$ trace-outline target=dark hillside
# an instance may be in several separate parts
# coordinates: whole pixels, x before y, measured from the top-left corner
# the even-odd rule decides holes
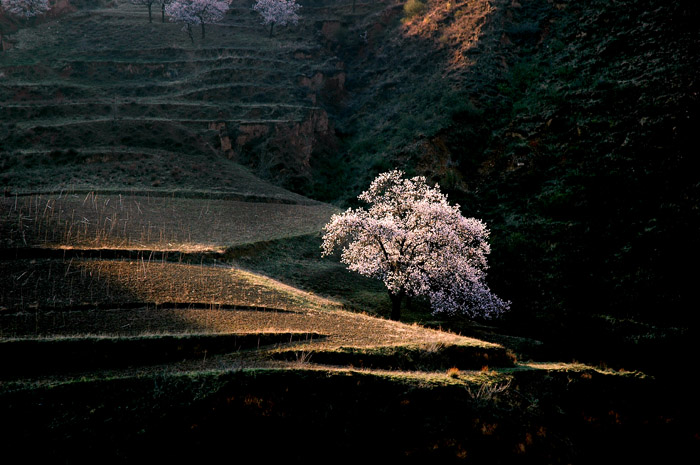
[[[543,339],[578,340],[588,349],[568,355],[611,363],[649,365],[648,354],[661,347],[680,354],[689,349],[690,332],[696,320],[689,298],[699,275],[690,264],[697,262],[700,227],[697,163],[691,137],[697,123],[700,58],[694,48],[700,41],[697,4],[687,1],[486,1],[462,3],[427,2],[425,9],[409,20],[400,3],[353,26],[355,40],[338,50],[348,69],[349,105],[337,124],[347,148],[337,161],[349,167],[352,189],[335,194],[351,200],[375,173],[394,166],[425,175],[441,184],[468,214],[485,219],[492,229],[491,283],[497,292],[515,303],[505,326]],[[591,351],[589,339],[595,333],[602,347]],[[627,355],[612,360],[611,350]]]
[[[480,180],[481,193],[474,196],[496,229],[494,272],[506,287],[518,293],[530,309],[529,314],[565,310],[565,331],[575,327],[591,333],[621,332],[627,351],[645,347],[645,342],[660,342],[687,337],[680,328],[693,327],[696,320],[690,298],[699,274],[686,265],[697,260],[700,227],[697,165],[690,137],[698,116],[698,56],[692,49],[698,43],[697,8],[688,2],[628,2],[576,2],[565,8],[550,37],[537,52],[524,58],[512,69],[510,85],[504,85],[512,103],[510,117],[488,149],[494,166],[483,171]]]

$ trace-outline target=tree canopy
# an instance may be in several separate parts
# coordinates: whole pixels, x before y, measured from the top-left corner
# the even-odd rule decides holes
[[[299,18],[297,11],[302,7],[294,0],[257,0],[253,8],[256,11],[261,15],[263,24],[270,24],[270,36],[272,36],[272,31],[275,24],[282,26],[289,24],[297,25]]]
[[[165,12],[173,21],[183,23],[185,29],[193,42],[192,30],[192,26],[198,24],[201,26],[201,37],[205,38],[205,24],[212,24],[220,22],[224,17],[230,6],[230,0],[173,0],[165,6]]]
[[[31,18],[45,13],[51,8],[47,0],[0,0],[0,4],[5,11],[10,15],[19,18]]]
[[[379,175],[358,198],[370,205],[368,209],[349,209],[343,213],[334,215],[324,229],[322,249],[324,255],[332,254],[336,247],[342,246],[341,260],[351,270],[366,276],[382,280],[388,289],[392,302],[392,319],[399,319],[402,298],[407,295],[428,297],[433,313],[462,314],[472,317],[496,317],[509,308],[509,304],[492,293],[486,283],[487,257],[491,249],[488,243],[489,232],[484,223],[476,218],[466,218],[461,214],[459,205],[450,205],[438,185],[428,186],[424,177],[403,178],[404,172],[395,170]]]

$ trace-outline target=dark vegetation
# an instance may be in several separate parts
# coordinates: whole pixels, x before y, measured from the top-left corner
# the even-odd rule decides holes
[[[689,2],[623,2],[613,5],[596,2],[575,3],[552,15],[556,21],[538,49],[521,38],[524,56],[511,70],[509,82],[502,84],[511,113],[506,127],[496,133],[501,140],[491,144],[488,151],[494,164],[478,182],[479,193],[471,196],[477,209],[490,218],[494,229],[493,278],[528,308],[513,315],[516,326],[528,321],[550,326],[562,340],[574,338],[586,344],[586,334],[597,334],[602,348],[592,357],[602,357],[605,351],[620,350],[633,357],[626,363],[662,370],[672,356],[653,361],[651,352],[691,354],[697,320],[691,295],[698,275],[685,265],[699,258],[698,178],[691,174],[698,165],[692,151],[691,132],[698,112],[697,56],[691,49],[698,36],[691,24],[698,19],[698,9]]]
[[[109,451],[110,462],[119,463],[134,460],[186,460],[219,459],[233,453],[297,463],[340,457],[340,461],[363,459],[389,459],[413,462],[429,459],[447,463],[617,463],[682,462],[687,424],[674,424],[668,428],[666,413],[651,405],[642,414],[635,408],[643,401],[661,394],[655,385],[634,378],[614,379],[591,370],[550,371],[545,377],[535,369],[518,369],[507,376],[485,375],[493,389],[479,390],[483,384],[441,383],[349,372],[253,370],[234,370],[224,373],[197,373],[175,376],[152,375],[138,379],[77,380],[71,384],[17,391],[3,395],[1,437],[19,447],[30,447],[39,437],[47,443],[34,453],[37,458],[70,457],[70,463],[87,463]],[[33,431],[33,436],[21,437],[24,431]],[[642,426],[639,420],[653,418]]]
[[[414,22],[401,26],[402,10],[388,8],[371,30],[368,43],[356,40],[337,49],[348,68],[348,91],[353,97],[337,123],[346,150],[340,153],[331,171],[319,160],[320,182],[343,165],[347,181],[330,196],[350,202],[376,173],[397,166],[439,182],[466,213],[485,220],[493,233],[490,280],[496,293],[513,301],[513,311],[497,326],[512,334],[547,340],[558,356],[644,369],[670,371],[689,362],[696,347],[697,318],[691,296],[699,275],[690,265],[700,259],[700,196],[693,136],[698,116],[698,28],[699,10],[695,3],[631,0],[611,3],[593,0],[581,2],[493,2],[490,12],[479,11],[479,2],[447,8],[438,2],[427,2],[431,17],[410,11]],[[482,17],[478,39],[470,48],[450,29],[467,15]],[[454,66],[455,51],[464,51],[461,66]],[[370,26],[360,22],[352,31]],[[402,29],[409,37],[396,37]],[[470,330],[455,323],[453,329]]]
[[[429,390],[412,382],[354,372],[329,374],[322,372],[234,371],[223,374],[209,373],[164,377],[156,375],[136,380],[77,381],[70,385],[21,391],[4,396],[2,432],[4,438],[14,438],[17,430],[52,423],[50,428],[38,429],[36,434],[47,442],[37,457],[71,456],[71,463],[87,463],[109,451],[110,462],[122,462],[134,457],[145,460],[194,460],[220,458],[233,452],[253,454],[260,459],[278,459],[296,462],[322,460],[335,456],[351,459],[439,460],[443,463],[557,463],[561,460],[580,458],[581,463],[680,459],[675,449],[683,431],[664,429],[662,417],[639,429],[621,431],[617,425],[633,420],[637,413],[627,408],[642,395],[655,396],[654,387],[641,387],[634,377],[613,384],[595,372],[554,372],[539,380],[535,370],[516,371],[510,385],[525,386],[517,397],[514,390],[477,394],[478,386],[430,383]],[[58,409],[67,415],[55,419],[46,415]],[[580,445],[567,442],[570,435],[582,438]],[[529,412],[524,416],[513,417],[513,410]],[[445,431],[460,432],[453,437],[445,437]]]
[[[19,339],[0,342],[0,352],[2,361],[2,378],[42,374],[52,374],[90,371],[104,368],[111,369],[128,366],[137,358],[142,365],[164,363],[186,359],[200,359],[217,354],[230,352],[232,347],[242,350],[275,344],[322,337],[317,334],[275,333],[247,334],[199,335],[193,334],[182,336],[162,335],[114,338],[82,338],[78,337],[59,339]]]
[[[305,0],[298,28],[278,28],[271,39],[246,0],[236,0],[224,23],[191,44],[177,24],[148,23],[147,8],[87,0],[60,3],[58,11],[27,26],[1,17],[6,51],[0,53],[0,265],[2,292],[0,303],[0,441],[9,459],[15,451],[68,463],[256,457],[296,461],[370,458],[482,463],[675,463],[699,455],[698,406],[692,374],[698,338],[692,292],[698,279],[699,189],[693,134],[698,118],[698,8],[693,1],[636,0],[335,2]],[[511,312],[500,321],[437,320],[419,298],[403,310],[404,326],[388,326],[389,302],[381,283],[347,272],[336,257],[320,258],[318,226],[333,210],[317,200],[347,208],[377,173],[397,167],[437,182],[468,215],[484,219],[492,231],[489,283],[496,294],[513,302]],[[454,334],[426,332],[425,325],[503,345],[450,341]]]

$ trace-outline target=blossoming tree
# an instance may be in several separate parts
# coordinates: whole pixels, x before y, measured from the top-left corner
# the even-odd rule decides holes
[[[12,16],[17,18],[26,19],[31,18],[46,13],[50,8],[48,0],[1,0],[0,3],[2,9]]]
[[[256,11],[261,15],[263,24],[270,24],[270,37],[272,37],[273,29],[275,24],[282,26],[289,24],[297,25],[299,18],[297,11],[302,7],[294,0],[257,0],[253,8]]]
[[[29,19],[45,13],[51,8],[47,0],[0,0],[0,12],[4,11],[9,16],[19,19]],[[0,51],[4,51],[5,47],[4,38],[4,32],[2,28],[2,24],[0,24]]]
[[[173,21],[183,23],[184,27],[193,43],[194,41],[192,30],[192,26],[198,24],[201,26],[201,38],[205,39],[205,24],[212,24],[220,22],[229,8],[230,0],[174,0],[165,6],[165,12]]]
[[[510,305],[493,294],[486,283],[487,256],[490,251],[488,241],[489,231],[481,220],[463,217],[457,205],[449,205],[446,196],[439,191],[439,186],[431,187],[427,185],[424,177],[403,178],[403,172],[396,170],[379,175],[358,198],[370,205],[368,209],[349,209],[343,213],[334,215],[325,227],[322,246],[323,255],[331,255],[338,245],[342,247],[341,261],[360,274],[382,280],[387,287],[392,304],[391,318],[399,321],[402,301],[405,296],[424,296],[428,298],[434,313],[463,314],[472,317],[495,317],[508,309]]]

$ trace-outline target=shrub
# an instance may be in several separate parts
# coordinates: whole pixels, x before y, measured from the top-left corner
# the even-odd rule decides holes
[[[418,0],[408,0],[403,9],[405,14],[404,18],[407,20],[411,19],[421,14],[425,11],[425,5],[422,1]]]

